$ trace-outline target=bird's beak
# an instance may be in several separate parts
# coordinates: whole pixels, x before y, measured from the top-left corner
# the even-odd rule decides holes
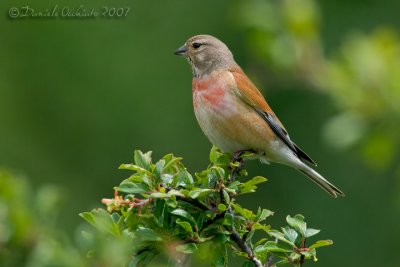
[[[182,46],[177,49],[174,53],[176,55],[182,56],[186,56],[187,54],[187,49],[186,44]]]

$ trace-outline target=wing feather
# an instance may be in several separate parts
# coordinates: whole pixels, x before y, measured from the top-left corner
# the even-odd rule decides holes
[[[300,158],[316,166],[316,163],[303,151],[293,142],[291,141],[289,136],[286,130],[283,125],[279,120],[270,107],[262,95],[257,88],[238,66],[230,70],[236,82],[235,94],[240,98],[247,104],[251,106],[257,113],[269,126],[278,137]]]

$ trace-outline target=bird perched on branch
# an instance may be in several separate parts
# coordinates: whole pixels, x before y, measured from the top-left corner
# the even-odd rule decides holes
[[[314,161],[291,140],[283,125],[267,103],[263,96],[235,61],[231,52],[223,42],[211,35],[197,35],[188,39],[185,44],[176,50],[174,54],[186,57],[190,64],[193,71],[192,90],[195,115],[202,130],[211,142],[225,152],[236,153],[243,151],[253,151],[263,162],[277,162],[297,169],[334,197],[338,195],[344,196],[343,192],[323,177],[308,165],[316,165]]]

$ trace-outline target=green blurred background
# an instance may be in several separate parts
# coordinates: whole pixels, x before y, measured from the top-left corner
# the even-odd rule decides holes
[[[318,1],[314,0],[190,1],[171,0],[167,1],[108,0],[66,1],[58,0],[16,1],[1,1],[0,47],[0,186],[0,266],[83,266],[80,253],[73,249],[83,223],[77,213],[100,206],[100,198],[113,196],[112,187],[118,184],[127,173],[117,170],[120,163],[132,162],[133,149],[152,150],[155,159],[171,152],[184,158],[185,164],[192,173],[206,167],[211,146],[198,126],[192,110],[191,89],[191,70],[186,61],[171,54],[192,35],[204,33],[216,36],[225,42],[233,52],[237,61],[258,86],[295,141],[319,163],[318,170],[342,189],[348,195],[342,199],[332,199],[297,172],[281,165],[266,166],[256,162],[248,162],[250,173],[268,177],[270,182],[259,189],[255,196],[242,198],[243,204],[253,208],[263,206],[276,212],[271,224],[282,225],[287,214],[303,213],[310,225],[323,229],[320,238],[331,238],[335,242],[333,247],[321,250],[315,266],[397,266],[400,234],[400,42],[398,13],[400,2],[385,0]],[[130,13],[124,18],[67,19],[55,18],[35,18],[12,19],[7,15],[10,8],[28,6],[39,11],[57,5],[75,8],[82,4],[86,8],[100,10],[104,7],[130,7]],[[69,247],[56,251],[61,242]],[[56,238],[58,230],[66,233]]]

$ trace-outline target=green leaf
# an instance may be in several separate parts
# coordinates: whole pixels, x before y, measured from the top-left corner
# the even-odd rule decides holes
[[[276,242],[272,241],[269,241],[265,243],[264,246],[263,246],[266,251],[271,252],[281,252],[285,253],[293,251],[292,250],[279,246]]]
[[[213,166],[212,165],[211,170],[215,171],[214,174],[216,171],[217,176],[216,174],[217,178],[225,178],[225,170],[221,167],[217,166]]]
[[[228,213],[225,213],[224,218],[224,225],[230,226],[231,227],[233,225],[234,221],[232,214]]]
[[[174,199],[170,198],[168,199],[166,199],[166,204],[171,207],[174,208],[176,208],[178,206],[178,202]]]
[[[275,265],[278,266],[286,264],[290,263],[289,262],[287,259],[283,259],[281,260],[276,262]]]
[[[262,211],[260,212],[258,212],[257,217],[257,221],[260,222],[264,220],[268,217],[273,215],[275,213],[267,209],[262,209]]]
[[[151,193],[149,197],[152,198],[169,198],[170,196],[169,194],[165,193],[158,192],[154,192],[152,193]]]
[[[239,181],[235,181],[227,185],[228,188],[236,190],[236,187],[240,185],[242,183]]]
[[[121,182],[121,183],[131,181],[129,182],[140,183],[142,182],[142,178],[144,174],[142,173],[135,173],[133,174],[127,179]]]
[[[179,245],[176,247],[176,251],[188,254],[190,254],[196,251],[197,250],[197,246],[193,243],[186,243],[188,244],[183,244]]]
[[[315,235],[319,233],[321,231],[317,229],[307,228],[305,233],[305,237],[307,238]]]
[[[267,247],[263,245],[256,245],[256,247],[254,249],[254,253],[258,256],[260,254],[266,254],[267,252]]]
[[[162,227],[164,223],[164,216],[163,216],[165,205],[165,201],[161,200],[162,199],[157,199],[155,202],[153,211],[154,215],[154,218],[160,227]]]
[[[171,190],[167,192],[169,193],[166,193],[170,196],[174,196],[185,197],[185,195],[179,191],[178,191],[174,189]]]
[[[302,255],[296,252],[292,252],[289,256],[289,262],[298,263],[300,260],[301,256]],[[298,266],[300,267],[300,264],[296,265],[294,266]]]
[[[139,194],[144,193],[149,191],[149,190],[148,186],[144,184],[134,183],[130,181],[126,181],[125,179],[119,186],[114,188],[116,190],[120,192],[122,192],[130,194]]]
[[[290,241],[294,243],[295,243],[298,236],[298,233],[293,229],[289,227],[284,227],[286,228],[282,228],[282,230],[286,238]]]
[[[188,233],[192,234],[191,235],[193,234],[193,230],[191,225],[187,222],[185,221],[181,221],[179,218],[178,220],[177,218],[176,223],[179,225]]]
[[[119,167],[119,169],[128,170],[137,171],[135,172],[141,173],[145,173],[149,175],[150,176],[153,174],[149,171],[139,166],[132,164],[121,164]]]
[[[173,214],[179,216],[186,219],[191,223],[194,225],[195,223],[196,225],[195,220],[192,216],[191,214],[190,214],[186,211],[182,209],[176,209],[171,212],[171,214]]]
[[[243,208],[240,206],[236,204],[232,204],[232,206],[236,212],[243,216],[245,219],[249,220],[254,216],[253,212],[247,209]]]
[[[268,182],[267,178],[260,176],[256,176],[253,178],[241,185],[241,187],[245,187],[255,185],[266,182],[267,180]]]
[[[316,251],[314,248],[313,250],[307,251],[301,251],[300,254],[305,256],[305,259],[309,259],[313,258],[314,261],[317,261],[316,255]]]
[[[219,205],[218,203],[218,210],[222,212],[226,210],[227,209],[226,205],[222,204],[221,202]]]
[[[295,245],[295,244],[286,238],[284,234],[276,230],[271,230],[267,233],[271,236],[276,238],[281,241],[286,243],[294,247]]]
[[[250,233],[249,231],[245,241],[252,247],[252,243],[251,243],[253,236],[255,232],[254,228],[252,231],[251,229]]]
[[[119,221],[121,217],[120,214],[119,214],[115,212],[111,214],[111,217],[115,223],[119,223],[117,222]]]
[[[173,185],[174,180],[173,179],[173,175],[164,173],[164,174],[161,175],[161,180],[164,185],[169,186]]]
[[[154,176],[150,176],[146,174],[145,173],[142,177],[142,182],[149,186],[150,189],[154,190],[156,185],[154,178]]]
[[[306,230],[307,229],[306,224],[304,221],[304,216],[298,214],[293,217],[292,218],[289,214],[286,218],[287,223],[302,234],[302,236],[305,236]]]
[[[151,171],[151,156],[152,152],[150,151],[146,153],[143,153],[143,152],[139,150],[135,150],[134,153],[134,159],[135,165],[136,165],[149,171]]]
[[[225,190],[223,190],[223,195],[225,203],[229,205],[231,201],[230,202],[230,197],[228,192]]]
[[[176,177],[174,182],[178,188],[180,186],[188,188],[192,188],[194,183],[193,177],[191,175],[186,169],[184,169],[180,171]]]
[[[318,241],[309,247],[309,249],[315,249],[320,247],[332,245],[333,243],[333,241],[331,240],[320,240]]]
[[[225,166],[229,164],[231,156],[230,155],[226,153],[222,153],[217,147],[213,146],[210,152],[210,162],[214,164],[215,165],[221,165]]]
[[[257,246],[261,245],[267,241],[267,238],[264,238],[260,239],[260,240],[256,242],[255,246]]]
[[[256,230],[262,230],[266,232],[267,234],[270,230],[270,226],[268,225],[264,225],[257,222],[258,223],[253,224],[253,229]]]
[[[189,195],[190,191],[186,189],[182,189],[178,191],[184,195],[184,197],[189,197]]]
[[[208,195],[214,192],[214,190],[212,189],[195,189],[191,191],[190,190],[189,196],[194,199],[201,197],[207,196]]]
[[[210,155],[209,159],[211,163],[216,163],[216,162],[218,158],[219,154],[222,154],[217,150],[219,149],[215,146],[212,146],[210,153]]]
[[[161,178],[161,176],[163,172],[165,164],[165,160],[163,159],[162,159],[158,161],[155,166],[154,174],[159,178]]]
[[[170,154],[173,158],[168,161],[167,160],[166,158],[168,155],[163,158],[166,160],[166,165],[165,163],[164,170],[165,172],[169,170],[170,168],[175,167],[176,167],[176,165],[183,159],[180,157],[174,157],[172,156],[174,155]]]
[[[121,233],[119,227],[113,219],[111,215],[106,211],[106,210],[98,208],[100,209],[95,209],[90,212],[83,212],[78,215],[80,216],[100,231],[100,232],[112,234],[113,236],[120,237]]]
[[[257,187],[256,185],[267,181],[267,179],[261,176],[257,176],[253,178],[245,183],[244,183],[239,186],[240,188],[240,193],[242,194],[252,192],[254,192],[255,189],[257,189]]]
[[[143,227],[139,227],[134,233],[136,237],[142,241],[162,241],[162,238],[156,233],[151,229]]]

